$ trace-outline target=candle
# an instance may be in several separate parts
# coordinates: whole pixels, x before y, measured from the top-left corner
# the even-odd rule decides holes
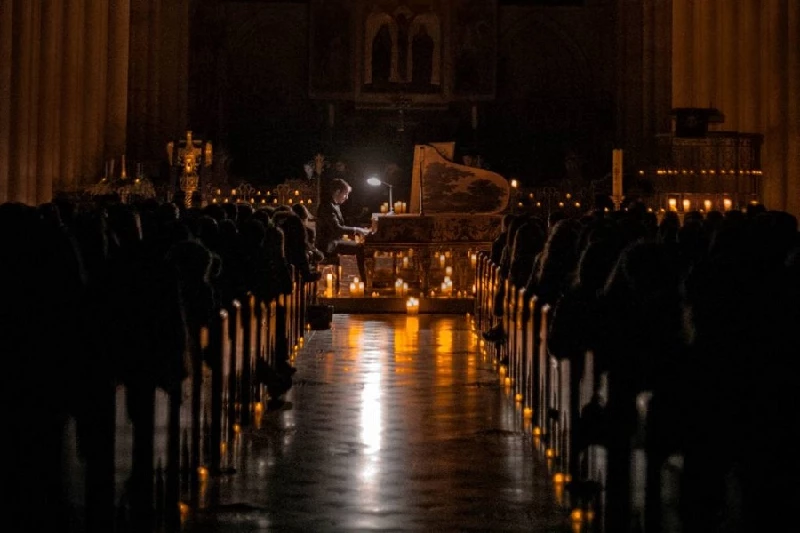
[[[406,306],[407,314],[414,315],[418,314],[419,310],[419,299],[411,297],[407,299]]]
[[[406,202],[402,202],[401,205],[401,211],[402,213],[406,213],[407,211],[407,204]]]
[[[452,268],[451,266],[447,266],[445,269],[445,273],[447,277],[453,276],[452,275]]]
[[[691,206],[691,203],[689,199],[684,199],[683,202],[683,210],[685,211],[689,211]]]
[[[669,198],[668,201],[668,205],[669,211],[677,211],[677,199],[675,198]]]
[[[409,258],[404,256],[402,262],[403,268],[408,268],[409,266]]]
[[[477,255],[474,253],[472,253],[470,257],[470,259],[472,267],[475,267],[477,262]]]
[[[731,199],[727,198],[726,197],[723,201],[724,210],[728,211],[729,210],[732,208],[732,203]]]
[[[619,198],[621,199],[623,192],[623,150],[619,149],[614,149],[612,152],[612,195],[615,199]]]
[[[439,258],[440,263],[440,267],[443,268],[445,267],[445,255],[443,254],[441,254]]]
[[[704,207],[706,211],[710,211],[712,207],[712,202],[709,200],[705,200],[704,203]]]

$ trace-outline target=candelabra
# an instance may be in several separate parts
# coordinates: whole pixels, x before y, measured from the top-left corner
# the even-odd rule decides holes
[[[184,193],[186,207],[191,207],[193,194],[200,188],[201,177],[198,171],[211,166],[213,152],[211,142],[204,142],[193,138],[191,129],[186,134],[186,138],[177,142],[170,141],[167,145],[167,154],[171,166],[180,168],[179,183],[180,190]]]

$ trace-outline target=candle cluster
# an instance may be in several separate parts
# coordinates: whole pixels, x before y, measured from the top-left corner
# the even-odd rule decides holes
[[[408,283],[403,281],[402,278],[398,278],[395,283],[395,292],[396,296],[403,297],[407,294],[408,288]]]
[[[363,297],[364,295],[365,285],[363,281],[360,281],[358,277],[354,277],[352,282],[350,284],[350,297]]]
[[[391,208],[392,211],[397,214],[406,214],[408,211],[406,202],[401,202],[397,201],[399,202],[394,202]],[[390,212],[390,205],[388,202],[383,202],[380,207],[380,213],[385,214]]]
[[[309,206],[313,205],[314,201],[312,197],[304,197],[300,190],[296,190],[282,193],[277,190],[264,190],[256,189],[252,187],[243,186],[243,187],[228,189],[217,188],[212,191],[211,199],[211,203],[249,203],[253,205],[278,205],[282,203],[287,205],[291,205],[297,203]]]
[[[703,211],[709,211],[720,208],[724,211],[730,211],[733,207],[733,200],[727,196],[720,199],[717,195],[713,198],[700,194],[684,195],[682,199],[677,195],[668,195],[667,200],[666,210],[676,212],[680,210],[686,212],[696,209]]]
[[[420,305],[419,299],[414,297],[409,297],[406,303],[407,314],[414,315],[418,314]]]

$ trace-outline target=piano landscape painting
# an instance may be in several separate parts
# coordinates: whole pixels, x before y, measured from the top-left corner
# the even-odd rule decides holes
[[[411,212],[420,212],[420,187],[421,189],[422,211],[426,214],[495,214],[501,212],[507,208],[510,196],[510,188],[507,180],[498,174],[484,169],[452,163],[435,148],[427,145],[418,145],[415,154],[412,182]]]

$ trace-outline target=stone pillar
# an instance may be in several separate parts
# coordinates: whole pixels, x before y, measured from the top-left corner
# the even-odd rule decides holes
[[[695,89],[691,104],[695,107],[707,107],[711,102],[711,90],[713,75],[711,68],[714,61],[714,43],[712,7],[709,0],[698,0],[693,3],[693,35],[692,74]]]
[[[61,144],[61,174],[60,187],[69,190],[77,188],[80,169],[81,147],[84,141],[82,134],[81,119],[83,115],[84,105],[83,93],[84,89],[83,77],[84,69],[84,2],[80,0],[66,0],[65,5],[64,23],[63,66],[61,106],[62,111]]]
[[[788,99],[788,17],[789,13],[788,2],[797,0],[764,0],[765,16],[762,27],[770,37],[762,43],[764,50],[763,72],[765,109],[766,113],[765,141],[763,153],[764,168],[763,197],[765,204],[774,209],[785,209],[788,193],[787,187],[788,159],[788,130],[787,115],[789,106]]]
[[[159,107],[161,86],[161,55],[162,41],[166,38],[161,24],[161,0],[149,0],[149,17],[147,31],[149,44],[147,58],[147,77],[148,83],[146,87],[146,114],[143,118],[146,122],[144,143],[145,149],[144,157],[153,158],[156,152],[156,146],[160,137],[159,132],[161,125],[161,116]],[[171,28],[165,33],[171,33]]]
[[[149,70],[147,65],[150,44],[148,27],[150,5],[149,0],[130,0],[130,56],[128,109],[130,117],[128,124],[128,149],[133,159],[140,159],[145,150],[144,141],[146,137],[145,125],[147,118],[147,90],[149,85],[148,74]]]
[[[654,44],[653,59],[654,65],[653,100],[656,111],[655,122],[655,133],[664,133],[669,132],[671,127],[672,89],[673,85],[672,58],[673,26],[673,10],[671,2],[653,2],[654,18],[654,27],[653,34]]]
[[[718,17],[719,21],[717,46],[720,51],[719,67],[720,66],[718,101],[717,106],[726,115],[724,130],[738,131],[740,127],[739,116],[739,95],[743,88],[742,84],[749,74],[743,68],[741,57],[743,51],[739,46],[743,36],[738,32],[739,24],[739,13],[742,7],[739,3],[724,2],[719,5]]]
[[[788,1],[788,43],[787,47],[788,57],[788,75],[787,100],[788,104],[786,118],[788,125],[788,141],[787,151],[788,159],[786,173],[787,184],[786,188],[788,192],[786,206],[786,210],[800,219],[800,3],[793,1]]]
[[[25,202],[36,205],[37,195],[37,184],[39,172],[37,168],[39,148],[39,127],[38,116],[39,112],[40,72],[41,18],[42,2],[31,2],[31,27],[29,47],[30,47],[30,61],[25,68],[29,71],[29,94],[27,98],[28,107],[22,111],[27,114],[28,132],[27,161],[22,160],[26,167],[24,186],[25,196]]]
[[[175,0],[169,3],[169,9],[162,9],[161,26],[170,28],[170,32],[164,32],[160,63],[161,67],[162,90],[160,92],[160,113],[162,127],[155,148],[157,154],[163,153],[163,144],[169,140],[179,138],[191,126],[188,122],[189,36],[189,3],[185,0]]]
[[[39,69],[41,86],[39,102],[38,128],[39,136],[37,186],[36,203],[42,203],[52,200],[53,186],[58,170],[60,147],[58,134],[60,127],[60,94],[62,57],[60,53],[62,34],[62,19],[64,11],[64,0],[47,0],[42,3],[42,27],[40,61]]]
[[[128,73],[130,42],[130,0],[112,0],[109,13],[107,101],[105,137],[104,160],[126,152],[126,136],[128,101]]]
[[[11,113],[12,73],[12,29],[14,6],[14,0],[0,1],[0,204],[9,200],[9,184],[11,167],[10,163]]]
[[[9,196],[9,201],[28,202],[27,181],[29,177],[28,160],[30,137],[30,110],[32,106],[30,99],[32,50],[30,44],[33,31],[33,2],[15,1],[13,5],[14,12],[12,52],[12,74],[11,101],[15,103],[11,108],[11,132]]]
[[[642,132],[645,154],[649,155],[653,154],[654,136],[657,132],[655,119],[657,111],[654,92],[655,80],[656,21],[655,16],[655,0],[643,0],[641,9],[642,15],[641,25],[642,29],[642,85]]]
[[[617,42],[615,75],[617,87],[616,91],[618,128],[616,142],[629,150],[630,157],[626,161],[629,168],[636,166],[642,154],[642,144],[646,136],[645,125],[650,115],[645,112],[646,105],[644,87],[647,82],[643,68],[646,60],[643,56],[644,39],[643,20],[643,0],[618,0],[616,16],[616,36]]]
[[[761,60],[761,0],[742,0],[742,7],[740,11],[738,38],[741,42],[739,59],[739,72],[738,81],[740,106],[738,123],[740,131],[761,132],[762,128],[761,111],[761,77],[762,73]]]
[[[673,4],[672,47],[672,107],[687,107],[694,104],[694,83],[692,61],[694,45],[693,38],[693,8],[694,0],[674,0]]]
[[[103,167],[103,154],[106,106],[107,86],[108,14],[108,4],[106,0],[86,0],[85,23],[85,73],[84,77],[85,83],[83,94],[84,98],[83,127],[84,134],[81,155],[80,178],[83,185],[97,181],[100,171]]]

